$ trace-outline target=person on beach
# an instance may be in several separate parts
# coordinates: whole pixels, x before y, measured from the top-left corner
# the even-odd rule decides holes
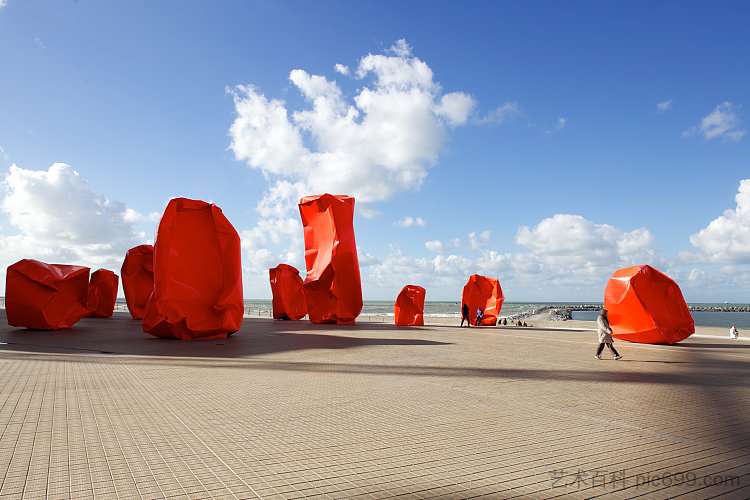
[[[733,324],[730,330],[730,338],[733,339],[737,339],[738,337],[738,331],[735,325]]]
[[[481,321],[483,317],[483,310],[480,308],[477,309],[477,310],[475,326],[480,326]]]
[[[598,333],[599,344],[595,356],[596,359],[601,359],[601,354],[605,346],[608,346],[614,356],[615,361],[622,357],[616,350],[613,345],[613,339],[611,335],[612,331],[607,316],[608,311],[604,307],[601,311],[600,315],[597,319]]]
[[[463,327],[464,319],[467,323],[467,327],[470,327],[470,322],[469,309],[468,305],[464,303],[462,307],[462,314],[461,325],[459,326]]]

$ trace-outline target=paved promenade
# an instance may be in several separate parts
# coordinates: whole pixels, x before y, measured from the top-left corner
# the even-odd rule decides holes
[[[652,346],[617,342],[623,360],[594,360],[595,332],[511,327],[462,329],[454,326],[407,328],[363,322],[347,327],[246,318],[241,330],[227,340],[186,342],[157,339],[141,332],[140,323],[121,313],[110,319],[84,319],[68,331],[46,332],[7,327],[4,311],[0,312],[0,488],[0,498],[212,498],[216,499],[369,498],[612,498],[750,498],[750,342],[720,337],[695,337],[675,346]]]

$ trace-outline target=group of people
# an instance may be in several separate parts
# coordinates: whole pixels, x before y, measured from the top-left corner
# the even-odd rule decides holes
[[[468,328],[471,325],[470,312],[468,305],[464,303],[462,306],[462,316],[460,326],[463,327],[465,320]],[[476,318],[474,326],[480,326],[481,322],[484,317],[484,312],[482,308],[478,308],[476,314]],[[497,325],[508,325],[507,318],[503,318],[501,322],[499,319]],[[520,319],[516,322],[516,326],[528,326],[524,321],[523,323]]]

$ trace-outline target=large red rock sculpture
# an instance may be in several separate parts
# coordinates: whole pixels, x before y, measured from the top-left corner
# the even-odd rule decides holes
[[[88,290],[87,306],[90,311],[88,316],[93,317],[111,317],[114,310],[118,290],[119,280],[118,276],[112,271],[104,269],[99,269],[91,274]]]
[[[142,325],[143,331],[158,337],[176,338],[180,340],[225,338],[240,328],[244,312],[242,281],[240,237],[237,232],[216,205],[197,200],[177,198],[169,202],[159,224],[154,249],[154,290],[147,305]]]
[[[686,338],[695,332],[694,322],[678,286],[672,279],[648,265],[642,265],[621,269],[615,272],[606,285],[604,293],[604,306],[608,311],[608,318],[615,338],[641,343],[656,344],[673,344]]]
[[[272,293],[273,318],[278,319],[285,319],[298,320],[303,318],[307,313],[307,306],[303,288],[303,282],[298,271],[295,267],[285,264],[279,264],[277,267],[269,269],[269,276]]]
[[[498,280],[475,274],[470,276],[462,291],[462,304],[467,304],[469,308],[470,314],[471,324],[475,325],[477,309],[482,307],[484,315],[479,325],[488,325],[492,326],[496,325],[498,316],[504,301],[504,297]]]
[[[133,319],[141,319],[144,317],[147,303],[153,291],[154,283],[153,263],[154,247],[151,245],[140,245],[129,250],[126,254],[121,270],[122,284],[128,308]]]
[[[300,200],[299,207],[304,229],[305,251],[307,275],[303,285],[307,302],[309,319],[314,323],[335,323],[342,324],[353,323],[363,306],[359,266],[353,226],[354,198],[343,195],[322,195],[305,197]]]
[[[399,294],[394,305],[395,323],[398,326],[424,326],[424,321],[423,315],[426,292],[424,288],[414,285],[406,285]]]
[[[43,330],[55,330],[68,328],[88,314],[87,301],[90,268],[81,266],[50,264],[30,259],[23,259],[7,268],[5,300],[8,325]]]

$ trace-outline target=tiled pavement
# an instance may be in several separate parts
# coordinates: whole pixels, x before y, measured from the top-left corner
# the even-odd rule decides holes
[[[617,342],[624,360],[594,360],[595,333],[510,327],[471,329],[442,326],[400,329],[387,324],[326,325],[246,318],[241,331],[223,341],[180,342],[153,338],[140,331],[140,323],[123,314],[109,319],[84,319],[68,331],[44,332],[7,327],[3,311],[0,321],[0,423],[0,498],[375,498],[585,498],[750,497],[750,342],[716,338],[692,338],[677,346],[650,346]]]

